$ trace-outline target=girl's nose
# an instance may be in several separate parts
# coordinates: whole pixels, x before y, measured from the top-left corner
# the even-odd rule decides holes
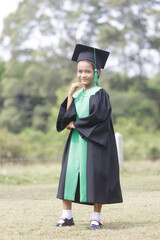
[[[86,73],[84,72],[82,72],[82,77],[85,77],[86,75]]]

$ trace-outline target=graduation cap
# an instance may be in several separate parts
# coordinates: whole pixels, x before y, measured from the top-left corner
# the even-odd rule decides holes
[[[71,60],[76,62],[78,63],[80,61],[85,60],[93,62],[95,64],[95,68],[94,70],[95,74],[95,78],[94,80],[97,84],[98,80],[97,73],[97,69],[103,69],[110,53],[107,51],[106,51],[99,49],[88,46],[83,45],[81,44],[77,44],[73,53],[72,59]]]

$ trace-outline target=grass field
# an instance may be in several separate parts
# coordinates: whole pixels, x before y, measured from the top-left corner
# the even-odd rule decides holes
[[[56,193],[60,168],[60,164],[22,166],[16,165],[5,165],[0,168],[0,240],[19,240],[23,239],[30,240],[51,240],[55,239],[60,240],[70,239],[79,240],[107,240],[160,240],[160,161],[148,162],[126,162],[124,168],[121,172],[121,182],[124,201],[122,204],[104,205],[102,213],[102,219],[104,226],[102,230],[92,231],[88,229],[90,219],[92,212],[92,207],[83,205],[73,204],[73,212],[75,223],[74,227],[56,228],[52,227],[52,224],[56,223],[61,214],[61,201],[56,198]]]

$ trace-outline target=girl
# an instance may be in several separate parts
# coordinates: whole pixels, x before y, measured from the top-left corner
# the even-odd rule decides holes
[[[108,95],[104,89],[98,86],[97,81],[100,74],[100,69],[104,67],[109,55],[109,52],[83,45],[77,44],[72,57],[72,61],[77,61],[77,77],[79,82],[72,84],[68,93],[68,96],[61,105],[57,121],[57,130],[61,131],[66,128],[71,131],[70,133],[64,150],[61,173],[57,197],[63,200],[63,211],[61,217],[55,226],[70,226],[74,225],[72,214],[72,202],[83,204],[93,205],[94,209],[90,224],[90,229],[100,229],[102,226],[100,216],[102,204],[118,203],[122,202],[122,197],[119,178],[119,169],[116,145],[111,117],[111,107]],[[75,90],[80,87],[82,88],[78,91]]]

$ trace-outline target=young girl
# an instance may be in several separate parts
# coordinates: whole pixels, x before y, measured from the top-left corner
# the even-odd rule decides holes
[[[63,200],[63,211],[61,217],[55,226],[70,226],[74,225],[72,214],[72,202],[74,202],[82,204],[93,205],[94,209],[90,224],[90,229],[100,229],[102,225],[100,217],[101,209],[103,204],[119,203],[122,202],[122,197],[119,178],[119,169],[116,145],[113,127],[111,117],[111,107],[108,95],[104,89],[98,86],[97,81],[100,74],[100,69],[104,67],[109,55],[109,52],[83,45],[77,44],[72,57],[72,61],[77,61],[77,74],[78,82],[72,84],[68,93],[68,96],[61,105],[57,121],[57,130],[61,131],[66,128],[71,131],[70,133],[64,150],[61,173],[57,197]],[[80,87],[80,91],[75,91]]]

